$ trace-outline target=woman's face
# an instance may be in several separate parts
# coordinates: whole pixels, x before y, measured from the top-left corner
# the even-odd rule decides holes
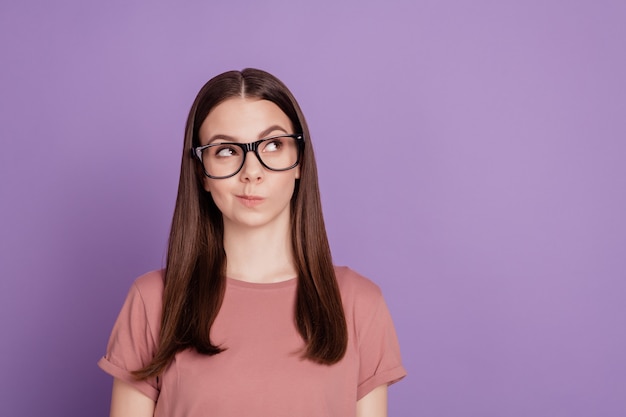
[[[294,191],[295,181],[300,175],[300,166],[286,171],[271,171],[263,166],[254,152],[247,152],[243,168],[234,176],[223,179],[212,179],[204,176],[204,189],[210,192],[215,203],[222,213],[225,227],[260,227],[272,225],[289,225],[290,215],[290,201]],[[291,121],[277,105],[270,101],[253,98],[236,97],[224,101],[211,110],[199,129],[200,145],[215,144],[226,142],[248,143],[274,136],[295,133]],[[241,148],[232,148],[241,153]],[[217,149],[209,148],[205,152]]]

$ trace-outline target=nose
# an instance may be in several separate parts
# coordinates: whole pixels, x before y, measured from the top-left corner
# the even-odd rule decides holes
[[[261,163],[254,151],[250,150],[246,153],[246,157],[240,175],[241,180],[245,182],[260,182],[263,178],[264,172],[264,168]]]

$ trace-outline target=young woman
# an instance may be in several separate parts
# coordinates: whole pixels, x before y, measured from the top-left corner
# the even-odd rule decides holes
[[[106,354],[98,365],[114,377],[111,417],[192,416],[241,417],[245,416],[300,417],[342,416],[375,417],[387,416],[387,386],[405,376],[394,327],[378,286],[346,267],[333,267],[322,215],[315,161],[307,125],[297,102],[285,85],[272,75],[254,68],[223,73],[210,80],[200,91],[190,111],[186,127],[179,187],[164,270],[151,272],[135,280],[111,334]]]

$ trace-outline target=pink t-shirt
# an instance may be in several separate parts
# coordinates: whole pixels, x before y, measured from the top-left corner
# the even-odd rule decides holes
[[[269,284],[257,284],[229,279],[223,303],[211,331],[212,341],[227,349],[216,356],[204,356],[190,349],[178,353],[172,363],[160,377],[142,381],[135,381],[129,372],[149,363],[155,352],[158,341],[162,305],[163,271],[154,271],[139,277],[132,287],[113,329],[105,356],[97,363],[104,371],[131,384],[156,402],[155,417],[209,416],[228,417],[256,416],[293,417],[356,416],[356,401],[381,384],[390,384],[404,377],[406,372],[401,363],[400,350],[392,321],[380,290],[375,284],[346,267],[337,267],[336,272],[346,316],[349,338],[346,355],[341,361],[331,366],[318,364],[300,357],[304,343],[296,328],[293,317],[297,279]]]

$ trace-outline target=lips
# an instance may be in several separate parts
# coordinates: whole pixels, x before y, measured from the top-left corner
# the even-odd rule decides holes
[[[243,205],[247,207],[255,207],[261,204],[264,200],[264,198],[259,196],[249,195],[237,195],[236,197],[239,202]]]

